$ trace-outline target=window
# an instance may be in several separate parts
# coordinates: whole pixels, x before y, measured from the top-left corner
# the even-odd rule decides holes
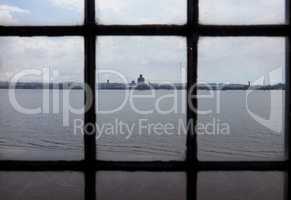
[[[37,7],[44,8],[35,11],[39,14],[29,18],[23,16],[26,20],[20,23],[10,15],[12,11],[21,16],[29,13],[25,9],[14,6],[7,6],[10,1],[0,0],[0,31],[1,41],[8,37],[31,37],[33,43],[35,37],[48,36],[50,41],[54,37],[82,37],[84,42],[84,52],[79,52],[84,58],[84,83],[89,86],[84,88],[84,125],[91,124],[92,126],[86,128],[88,134],[84,134],[84,155],[82,160],[68,160],[64,159],[54,160],[47,158],[43,160],[19,159],[15,160],[7,159],[0,160],[0,180],[10,180],[6,190],[0,189],[0,193],[4,195],[14,197],[11,191],[15,190],[14,184],[18,181],[23,182],[27,176],[40,180],[46,175],[51,176],[61,173],[62,181],[58,177],[46,186],[58,184],[62,186],[42,193],[56,195],[62,190],[60,196],[64,197],[91,200],[108,197],[98,184],[108,185],[107,179],[114,181],[120,189],[117,194],[123,195],[123,190],[130,190],[121,184],[121,180],[132,182],[133,178],[141,182],[144,177],[149,178],[149,183],[153,183],[152,177],[159,176],[161,189],[150,194],[154,197],[164,197],[161,191],[172,191],[169,182],[176,181],[180,183],[177,193],[180,199],[184,197],[181,191],[185,189],[187,199],[208,199],[210,194],[205,193],[205,180],[234,178],[254,184],[262,181],[273,182],[263,190],[270,190],[277,194],[274,198],[283,197],[287,199],[289,194],[286,186],[283,195],[281,190],[284,184],[289,182],[288,168],[289,158],[290,104],[290,73],[289,66],[290,24],[284,23],[290,21],[289,16],[285,21],[285,14],[290,12],[289,4],[282,1],[275,5],[271,5],[272,11],[265,10],[264,3],[243,2],[247,7],[234,7],[225,19],[216,15],[224,12],[224,6],[232,2],[226,1],[216,7],[217,2],[200,1],[200,9],[198,1],[189,0],[181,1],[138,1],[125,1],[121,2],[100,0],[84,0],[84,24],[82,24],[82,1],[46,1],[70,8],[76,7],[78,11],[72,17],[72,12],[64,13],[57,11],[47,12],[41,15],[41,11],[48,9],[48,5],[39,5],[39,1],[32,1]],[[286,84],[285,97],[284,131],[285,137],[283,142],[286,159],[259,159],[255,156],[252,160],[229,159],[215,160],[212,155],[205,160],[199,158],[199,138],[194,128],[189,129],[185,141],[185,155],[182,160],[180,156],[164,160],[151,160],[147,159],[140,161],[135,159],[125,160],[115,159],[108,155],[105,159],[99,159],[98,144],[96,140],[96,124],[98,120],[96,81],[98,77],[95,70],[103,62],[98,50],[102,49],[108,38],[116,37],[115,41],[117,46],[123,43],[121,36],[129,41],[141,36],[146,43],[154,42],[144,38],[167,37],[170,43],[176,40],[185,40],[186,46],[185,50],[187,71],[186,81],[187,95],[191,94],[193,98],[186,98],[187,109],[186,122],[193,120],[195,124],[199,121],[199,116],[190,108],[197,108],[199,103],[196,97],[197,87],[193,90],[192,86],[196,84],[204,70],[201,68],[200,51],[208,41],[214,40],[214,44],[222,41],[228,43],[236,42],[243,37],[242,41],[255,39],[264,42],[268,45],[269,39],[278,41],[275,46],[269,46],[272,52],[284,52],[286,61],[284,76]],[[68,179],[79,182],[80,188],[76,188],[75,183],[68,188],[62,189]],[[58,15],[64,15],[63,21],[53,20],[54,12]],[[213,194],[219,196],[224,196],[227,191],[221,190]],[[145,191],[152,190],[152,186],[140,184]],[[238,184],[232,185],[230,180],[231,191],[237,192]],[[236,194],[254,193],[247,186],[243,192]],[[31,190],[44,190],[41,186],[32,185]],[[260,191],[255,198],[265,196]],[[209,191],[216,182],[211,182]],[[83,180],[78,171],[85,175]],[[14,1],[19,5],[24,1]],[[246,8],[251,8],[251,12],[245,11]],[[151,9],[144,13],[144,8]],[[214,74],[217,69],[210,69]],[[84,191],[79,191],[84,184]],[[11,175],[17,178],[14,182]],[[285,13],[285,3],[288,8]],[[124,16],[128,12],[131,16]],[[268,18],[259,18],[263,15]],[[91,98],[92,102],[88,103]]]
[[[1,152],[0,159],[15,160],[81,160],[83,157],[83,137],[79,134],[74,134],[73,121],[76,119],[83,119],[84,95],[84,91],[80,89],[66,90],[60,90],[73,81],[79,85],[83,82],[83,39],[79,37],[1,37],[0,40],[1,45],[0,49],[1,53],[1,83],[11,82],[16,84],[15,90],[11,89],[9,93],[4,89],[0,90],[1,96],[0,116],[1,120],[1,131],[3,144],[1,147]],[[47,85],[47,89],[42,90],[41,84]],[[77,112],[69,112],[73,107]],[[73,72],[70,68],[74,68]]]
[[[126,124],[129,128],[121,128],[113,134],[105,134],[105,131],[100,131],[101,134],[97,134],[97,158],[101,160],[146,161],[161,161],[178,160],[182,161],[185,159],[186,141],[186,133],[178,123],[186,123],[185,104],[186,106],[185,90],[146,90],[142,93],[141,90],[104,90],[99,83],[114,84],[124,84],[132,82],[137,82],[137,78],[141,74],[144,78],[146,82],[172,85],[177,83],[186,84],[186,70],[184,65],[186,64],[186,40],[182,37],[166,36],[168,37],[152,36],[137,36],[133,37],[125,36],[102,36],[97,39],[97,47],[96,56],[97,68],[96,81],[99,86],[97,90],[97,113],[99,113],[97,120],[99,130],[107,124],[115,124],[116,120],[121,123]],[[158,130],[149,126],[156,124],[157,120],[161,127],[168,125],[172,125],[173,129],[168,131],[169,134],[163,135]],[[111,59],[113,55],[116,59]],[[176,141],[172,144],[170,141]],[[117,100],[111,101],[112,98]],[[143,126],[149,128],[141,128]],[[174,134],[180,132],[180,134]]]
[[[285,94],[284,90],[271,90],[258,87],[276,87],[280,88],[281,84],[285,85],[285,54],[286,56],[285,38],[277,37],[200,37],[198,44],[198,83],[218,83],[222,89],[214,91],[203,90],[199,90],[198,94],[201,94],[202,98],[198,98],[198,124],[209,124],[207,131],[198,129],[198,158],[201,160],[269,160],[285,160],[284,129],[284,106]],[[250,88],[246,90],[240,90],[244,85]],[[229,127],[229,134],[226,132]],[[206,96],[204,99],[202,95]]]

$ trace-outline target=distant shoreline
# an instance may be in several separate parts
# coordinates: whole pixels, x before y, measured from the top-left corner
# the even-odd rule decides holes
[[[97,90],[137,90],[141,91],[146,90],[186,90],[186,85],[181,83],[166,84],[162,84],[152,83],[148,84],[134,85],[118,83],[99,83],[95,86]],[[25,82],[21,82],[13,84],[6,82],[0,82],[0,89],[38,89],[61,90],[84,90],[83,84],[79,83],[72,82],[60,83],[51,83]],[[280,83],[273,85],[253,85],[235,84],[209,83],[207,84],[198,84],[197,90],[285,90],[285,84]]]

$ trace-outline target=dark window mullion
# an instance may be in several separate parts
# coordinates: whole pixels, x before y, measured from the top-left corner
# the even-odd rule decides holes
[[[286,39],[288,40],[287,45],[287,50],[286,54],[287,59],[286,64],[286,76],[285,74],[286,80],[285,99],[286,104],[285,119],[286,128],[285,131],[285,144],[287,160],[288,166],[290,162],[290,138],[289,134],[290,134],[291,127],[290,123],[291,123],[291,79],[291,71],[290,67],[291,59],[291,50],[290,52],[291,44],[291,39],[290,37],[291,33],[289,28],[289,37]],[[286,199],[290,199],[290,193],[288,187],[289,183],[290,185],[290,180],[289,169],[288,167],[287,176],[286,174],[287,178],[286,179],[287,181],[285,189]],[[291,22],[291,19],[288,20]],[[290,11],[291,13],[291,8]]]
[[[96,37],[93,35],[89,34],[85,36],[85,86],[85,117],[84,138],[85,152],[84,150],[85,156],[85,161],[88,162],[95,162],[96,156],[96,143],[95,139],[96,133],[96,129],[95,124],[96,120],[95,97],[96,92],[95,89],[95,81],[96,77],[95,76],[95,52],[96,48],[95,45],[96,41]]]
[[[84,40],[85,52],[84,59],[85,57],[85,70],[84,74],[85,84],[86,85],[85,90],[85,125],[84,129],[88,130],[88,132],[85,131],[84,138],[85,152],[84,150],[85,156],[85,162],[95,162],[96,154],[96,143],[95,139],[96,131],[95,124],[96,120],[95,97],[95,82],[96,77],[95,73],[96,67],[95,56],[96,48],[95,44],[96,42],[96,38],[94,32],[92,32],[90,28],[87,28],[86,31]],[[85,0],[85,26],[89,27],[94,24],[95,24],[95,11],[94,0]],[[91,127],[91,129],[86,128],[86,125],[90,125],[87,127]]]
[[[197,107],[197,100],[196,96],[197,92],[197,87],[195,87],[197,82],[197,61],[198,41],[198,37],[197,33],[198,27],[198,10],[199,4],[198,0],[188,0],[187,3],[187,39],[187,96],[186,100],[187,106],[187,119],[186,121],[187,125],[192,124],[187,130],[187,143],[186,162],[188,166],[187,169],[187,200],[192,200],[197,198],[197,166],[198,162],[197,155],[197,135],[195,131],[197,120],[197,113],[194,112]]]
[[[290,67],[291,63],[291,50],[290,52],[291,44],[291,33],[290,29],[291,17],[291,5],[290,0],[286,0],[286,20],[288,24],[288,34],[286,48],[286,57],[285,78],[286,85],[285,92],[285,140],[284,138],[286,153],[288,166],[290,162],[290,144],[291,146],[290,140],[290,136],[289,136],[291,128],[290,121],[291,123],[291,71]],[[290,182],[289,167],[286,175],[285,188],[284,186],[285,192],[285,198],[286,200],[290,199],[290,194],[288,184],[289,186]]]
[[[290,162],[290,136],[289,136],[291,128],[290,124],[291,120],[291,72],[291,65],[290,67],[291,61],[291,50],[290,52],[291,44],[291,32],[290,28],[291,18],[291,5],[290,0],[286,0],[286,20],[288,24],[288,34],[286,48],[286,65],[285,76],[286,82],[285,95],[285,127],[286,125],[285,134],[285,145],[288,162]]]
[[[188,0],[188,6],[187,15],[188,20],[187,24],[188,28],[187,37],[187,99],[187,125],[193,122],[193,126],[188,130],[187,135],[187,147],[186,160],[189,164],[197,162],[197,140],[195,130],[196,122],[197,117],[195,112],[194,112],[197,107],[197,99],[192,97],[196,97],[197,89],[195,86],[197,81],[197,63],[198,35],[195,33],[198,28],[198,0]],[[192,107],[193,105],[194,109]]]
[[[95,55],[96,49],[96,39],[95,32],[93,31],[95,24],[95,0],[85,0],[85,32],[84,36],[85,54],[85,71],[84,75],[85,83],[85,112],[84,143],[85,165],[85,200],[96,200],[96,172],[94,166],[96,158],[96,125],[95,127],[96,119],[96,107],[95,96],[96,92],[95,87],[96,77],[95,73],[96,69],[96,59]],[[90,129],[87,128],[90,127]]]
[[[193,27],[186,25],[116,25],[101,25],[91,24],[94,22],[89,22],[90,25],[74,26],[0,26],[0,36],[82,36],[86,34],[89,30],[99,35],[126,35],[130,36],[139,35],[161,35],[186,36]],[[202,25],[200,24],[197,31],[200,36],[269,36],[274,36],[283,37],[289,35],[289,25],[220,25]]]
[[[197,79],[197,49],[198,37],[191,31],[187,37],[187,58],[188,62],[187,67],[187,126],[189,126],[187,134],[187,152],[186,157],[188,164],[192,165],[198,162],[197,155],[197,136],[195,132],[195,128],[197,120],[197,116],[195,112],[195,109],[197,109],[197,98],[195,97],[197,93],[197,89],[196,85]]]
[[[216,37],[231,36],[236,36],[241,37],[246,36],[260,36],[281,37],[288,36],[289,32],[289,26],[287,25],[205,25],[199,24],[198,27],[199,35],[204,36]]]

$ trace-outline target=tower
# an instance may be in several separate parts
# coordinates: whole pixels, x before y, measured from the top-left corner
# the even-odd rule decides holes
[[[141,73],[137,80],[137,84],[144,84],[145,83],[145,79]]]

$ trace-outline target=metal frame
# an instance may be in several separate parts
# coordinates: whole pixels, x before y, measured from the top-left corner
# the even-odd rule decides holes
[[[96,120],[96,112],[95,107],[96,101],[95,96],[96,46],[96,37],[103,35],[126,35],[131,36],[135,35],[150,36],[158,35],[163,36],[173,35],[187,37],[187,91],[190,92],[190,87],[197,82],[197,62],[198,40],[200,36],[264,36],[287,37],[286,66],[286,95],[285,114],[286,154],[290,156],[290,139],[288,135],[290,128],[291,111],[290,98],[291,83],[290,79],[291,75],[291,71],[288,66],[290,59],[290,24],[282,25],[262,25],[240,26],[227,26],[201,25],[198,21],[198,0],[187,0],[188,5],[187,14],[187,24],[183,25],[138,25],[134,26],[122,25],[98,25],[95,21],[95,4],[94,0],[85,0],[85,23],[81,26],[0,26],[0,36],[80,36],[84,37],[85,52],[85,70],[84,68],[85,83],[92,87],[93,103],[85,114],[85,123],[90,123],[95,124]],[[95,137],[96,133],[84,136],[84,160],[78,161],[0,161],[0,171],[63,171],[67,170],[84,172],[85,176],[85,200],[96,200],[96,194],[95,188],[96,180],[96,172],[100,170],[119,171],[184,171],[187,175],[187,199],[196,199],[197,171],[280,171],[287,172],[286,184],[289,182],[288,168],[289,162],[289,158],[285,161],[260,161],[251,162],[247,161],[231,162],[206,162],[198,161],[197,156],[197,138],[194,130],[189,130],[187,136],[187,152],[185,161],[153,162],[134,162],[102,161],[96,160],[96,144]],[[197,115],[188,106],[187,113],[187,122],[191,119],[197,122]],[[287,13],[290,13],[290,7],[289,0],[287,0],[286,7]],[[197,108],[197,99],[193,99],[192,105]],[[87,101],[89,92],[85,91],[85,102]],[[291,22],[291,18],[288,14],[286,21]],[[288,189],[286,189],[286,200],[289,196]],[[193,91],[194,96],[198,91]]]

